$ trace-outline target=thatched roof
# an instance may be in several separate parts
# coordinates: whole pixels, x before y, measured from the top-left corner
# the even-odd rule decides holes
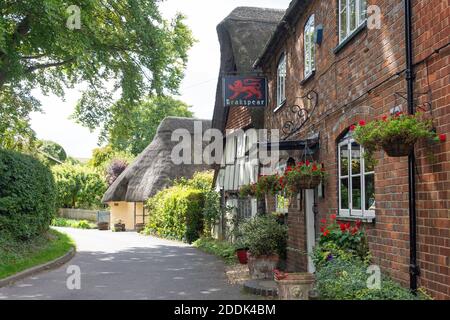
[[[276,49],[285,41],[287,34],[287,30],[295,29],[296,24],[301,16],[305,12],[305,8],[311,4],[314,0],[292,0],[289,6],[270,38],[265,45],[264,49],[261,51],[259,56],[253,64],[254,68],[260,68],[269,60]]]
[[[217,30],[221,49],[221,62],[219,78],[216,94],[216,99],[212,127],[223,131],[225,127],[229,108],[224,108],[223,103],[221,77],[226,74],[241,73],[254,73],[253,63],[261,54],[267,41],[273,33],[280,20],[283,17],[285,10],[249,7],[237,7],[217,26]],[[255,127],[263,126],[263,109],[251,109],[252,121]]]
[[[122,201],[131,202],[143,202],[171,184],[172,179],[183,177],[191,178],[195,172],[211,169],[208,165],[174,165],[171,158],[172,149],[180,142],[176,141],[171,141],[173,131],[177,129],[187,129],[192,137],[194,133],[194,121],[201,121],[203,132],[211,128],[211,121],[186,118],[168,117],[162,121],[152,142],[122,174],[117,179],[110,187],[105,194],[102,201],[105,203],[110,202],[118,202]]]

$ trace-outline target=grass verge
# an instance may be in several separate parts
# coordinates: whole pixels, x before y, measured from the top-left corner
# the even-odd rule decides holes
[[[75,246],[73,240],[67,235],[54,230],[50,230],[45,234],[26,241],[20,241],[5,235],[0,235],[0,280],[35,266],[49,262],[62,256]]]
[[[224,260],[228,264],[233,264],[238,263],[235,251],[235,247],[227,241],[221,241],[210,238],[201,238],[193,243],[193,246],[207,253],[215,255],[219,257]]]
[[[51,223],[52,226],[59,227],[67,227],[81,229],[96,229],[97,225],[94,223],[90,222],[86,220],[77,220],[62,218],[54,218]]]

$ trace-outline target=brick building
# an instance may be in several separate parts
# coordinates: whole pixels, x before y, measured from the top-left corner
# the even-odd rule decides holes
[[[369,0],[293,0],[255,65],[269,78],[269,106],[265,112],[265,127],[282,129],[285,142],[306,141],[312,137],[318,137],[317,151],[311,156],[324,164],[330,175],[325,185],[312,193],[316,214],[309,222],[305,213],[311,205],[304,202],[308,194],[300,195],[295,209],[289,208],[289,231],[288,266],[291,270],[304,271],[308,269],[308,253],[312,244],[310,234],[318,234],[318,221],[335,212],[341,220],[363,219],[368,233],[370,247],[375,263],[391,276],[406,286],[410,285],[410,222],[408,170],[408,158],[390,158],[383,151],[376,154],[378,164],[374,167],[364,163],[360,146],[352,140],[348,127],[362,119],[369,121],[398,110],[408,111],[406,74],[405,1]],[[417,262],[420,269],[418,284],[438,299],[450,299],[450,141],[443,143],[418,143],[415,149],[415,176],[417,220]],[[432,115],[438,133],[450,134],[450,67],[449,63],[450,21],[450,2],[441,0],[412,0],[412,34],[414,77],[414,103],[416,108]],[[304,149],[282,151],[280,167],[290,159],[297,161],[306,153]],[[350,156],[357,162],[357,169],[344,167],[344,160]],[[299,113],[295,105],[306,107],[308,113]],[[376,17],[378,8],[380,16],[378,27]]]

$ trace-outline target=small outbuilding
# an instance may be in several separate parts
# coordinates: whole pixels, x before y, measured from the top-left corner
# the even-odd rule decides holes
[[[152,142],[120,176],[116,180],[109,188],[101,201],[109,205],[111,213],[110,220],[112,225],[120,220],[124,224],[127,230],[135,230],[137,225],[148,223],[148,213],[144,205],[145,201],[152,197],[158,192],[171,185],[173,180],[179,178],[192,178],[195,172],[211,169],[210,165],[200,164],[194,164],[193,151],[191,154],[191,164],[175,164],[172,160],[172,149],[179,144],[180,140],[172,141],[172,135],[175,130],[182,129],[186,134],[188,131],[192,139],[194,138],[194,127],[199,128],[201,123],[202,134],[207,130],[211,128],[211,121],[188,118],[168,117],[162,121]]]

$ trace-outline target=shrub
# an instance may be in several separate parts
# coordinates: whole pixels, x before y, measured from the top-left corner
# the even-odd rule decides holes
[[[19,239],[28,239],[46,232],[55,213],[55,184],[50,170],[36,159],[30,156],[10,151],[0,150],[0,233],[6,232]]]
[[[62,165],[54,166],[52,169],[56,184],[57,190],[57,203],[60,208],[79,208],[86,209],[99,208],[103,206],[101,200],[105,192],[107,187],[102,175],[91,169],[85,166],[66,163]]]
[[[327,263],[321,268],[316,271],[316,285],[321,299],[328,300],[411,300],[425,298],[421,296],[416,297],[407,289],[402,287],[397,283],[386,277],[381,277],[381,289],[368,289],[367,281],[370,275],[367,271],[368,265],[359,259],[355,258],[343,259],[339,257],[335,257]]]
[[[124,172],[128,165],[128,162],[118,159],[114,159],[109,165],[106,170],[106,181],[109,186],[111,186],[118,177]]]
[[[51,224],[52,226],[61,227],[67,227],[81,229],[92,229],[96,228],[96,225],[86,220],[75,220],[62,218],[58,217],[53,219]]]
[[[203,251],[217,256],[223,259],[227,263],[236,263],[236,252],[235,254],[236,249],[234,245],[226,241],[221,241],[210,238],[205,237],[201,237],[201,238],[197,240],[193,243],[194,247],[195,247]]]
[[[213,171],[205,171],[201,172],[197,172],[194,174],[192,179],[188,179],[182,178],[176,181],[174,185],[188,187],[200,190],[204,197],[204,207],[202,213],[203,213],[204,227],[204,232],[207,237],[211,236],[211,231],[213,227],[217,222],[222,212],[221,203],[221,198],[219,193],[212,189],[214,175]]]
[[[284,258],[286,254],[287,238],[287,227],[278,223],[274,216],[264,215],[262,216],[258,216],[248,220],[241,224],[238,228],[238,238],[237,240],[241,247],[247,247],[252,255],[257,256],[277,254]]]
[[[203,231],[203,218],[204,196],[201,190],[179,185],[161,191],[152,198],[148,200],[146,204],[150,213],[150,221],[148,225],[148,231],[162,237],[185,241],[191,243],[199,238]]]

